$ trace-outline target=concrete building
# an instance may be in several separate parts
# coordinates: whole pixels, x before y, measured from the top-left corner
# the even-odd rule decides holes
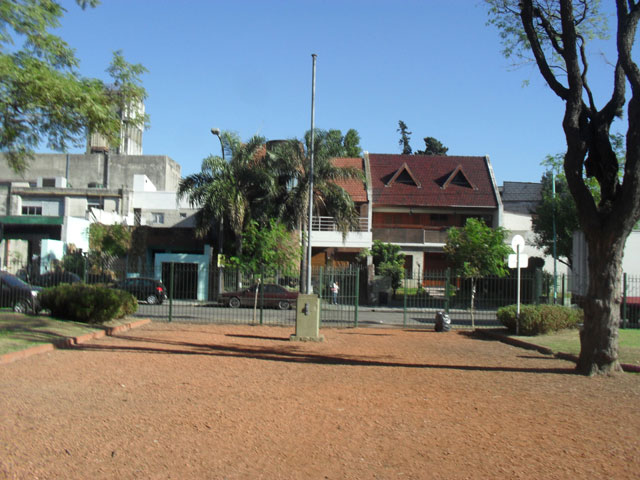
[[[176,192],[180,179],[180,166],[167,156],[125,155],[112,155],[108,153],[92,153],[84,155],[37,154],[23,174],[19,175],[9,169],[6,160],[0,157],[0,223],[2,227],[2,241],[0,245],[0,268],[11,270],[21,268],[33,259],[39,259],[41,269],[46,269],[51,259],[60,259],[70,245],[83,251],[89,251],[88,228],[93,221],[108,224],[122,223],[139,227],[136,235],[138,257],[131,262],[147,272],[156,262],[156,254],[170,255],[164,261],[185,260],[171,255],[200,255],[195,264],[207,264],[210,256],[202,240],[195,239],[193,233],[195,210],[184,202],[178,202]],[[207,284],[203,281],[197,290],[204,295]],[[162,277],[161,263],[153,276]]]

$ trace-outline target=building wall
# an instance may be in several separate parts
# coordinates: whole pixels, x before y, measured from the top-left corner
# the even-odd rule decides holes
[[[95,153],[93,154],[36,154],[25,171],[24,176],[15,172],[9,168],[6,160],[0,153],[0,179],[7,181],[25,181],[37,183],[38,177],[50,178],[61,177],[67,178],[69,187],[78,188],[87,188],[90,184],[99,185],[105,188],[132,188],[133,174],[145,174],[159,190],[173,191],[177,189],[181,175],[180,165],[167,156],[155,155],[123,155]]]
[[[554,269],[553,257],[547,255],[540,249],[534,245],[534,234],[532,230],[532,219],[531,214],[506,212],[506,210],[503,215],[504,224],[504,228],[509,231],[506,241],[507,245],[511,245],[512,238],[516,235],[521,235],[525,241],[525,245],[521,253],[528,255],[529,258],[536,257],[544,259],[545,263],[543,268],[546,272],[553,273]],[[560,261],[556,261],[556,273],[560,275],[568,273],[568,267]]]

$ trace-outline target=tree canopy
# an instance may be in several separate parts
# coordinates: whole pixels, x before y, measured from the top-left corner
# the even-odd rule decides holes
[[[581,336],[581,350],[577,366],[578,371],[589,374],[619,371],[617,333],[620,320],[621,268],[626,238],[640,218],[640,71],[632,55],[640,12],[640,3],[636,0],[615,0],[616,24],[614,39],[618,57],[610,61],[612,86],[604,95],[596,95],[590,82],[590,64],[593,59],[586,45],[595,38],[605,40],[608,32],[605,15],[598,0],[486,0],[489,7],[489,22],[499,29],[505,55],[516,59],[533,61],[552,92],[565,103],[562,125],[567,143],[567,150],[564,156],[564,169],[568,187],[576,203],[577,213],[588,247],[589,286],[583,301],[585,320]],[[623,177],[619,175],[621,166],[610,136],[613,122],[622,117],[626,104],[626,151]],[[585,178],[594,178],[599,187],[597,196]],[[630,97],[627,102],[627,85],[631,86]],[[604,98],[603,105],[598,105],[599,98]]]
[[[64,151],[71,146],[81,146],[85,140],[87,130],[104,134],[111,144],[116,143],[120,127],[120,119],[117,111],[117,104],[102,81],[83,77],[77,72],[78,62],[71,47],[62,39],[50,32],[58,27],[65,10],[59,1],[14,0],[10,2],[3,2],[0,11],[0,23],[2,27],[0,34],[0,151],[6,152],[9,166],[17,171],[24,171],[36,147],[43,141],[53,150]],[[76,0],[82,8],[96,5],[98,0]],[[123,60],[121,55],[114,59]]]
[[[299,241],[285,225],[271,218],[267,226],[262,226],[256,220],[251,220],[242,234],[243,238],[243,248],[240,257],[232,257],[232,261],[254,272],[260,272],[262,268],[280,270],[285,272],[290,271],[298,265],[301,254]]]
[[[397,131],[401,136],[398,142],[399,146],[402,146],[402,155],[408,155],[412,153],[412,149],[410,145],[410,135],[413,133],[408,130],[407,126],[402,120],[398,120],[398,126]]]
[[[546,172],[541,179],[542,189],[542,197],[540,203],[534,208],[532,220],[532,229],[534,233],[534,244],[549,256],[553,256],[554,234],[553,222],[555,217],[556,258],[561,262],[572,268],[573,263],[573,233],[580,229],[575,202],[568,188],[566,179],[562,174],[555,177],[555,187],[556,193],[554,199],[553,192],[553,176],[552,172]]]
[[[448,151],[448,147],[444,146],[439,140],[433,137],[424,137],[425,146],[425,150],[417,150],[414,154],[421,155],[446,156]]]
[[[335,158],[356,158],[362,156],[362,149],[360,145],[360,136],[356,129],[349,129],[344,136],[339,129],[322,130],[324,129],[315,129],[314,134],[315,152],[323,151],[325,155]],[[308,147],[310,143],[310,130],[305,133],[305,143]]]
[[[192,206],[200,209],[196,218],[196,233],[202,237],[221,221],[230,227],[235,237],[236,255],[242,255],[242,234],[251,219],[260,220],[266,213],[264,205],[269,202],[274,180],[270,172],[265,169],[263,161],[265,139],[257,135],[244,144],[236,133],[222,132],[220,136],[225,152],[230,156],[228,161],[218,156],[211,155],[203,160],[200,172],[187,176],[180,181],[178,192],[179,198],[186,198]]]
[[[401,253],[401,246],[383,242],[379,240],[374,240],[372,248],[363,250],[359,255],[360,258],[371,255],[377,274],[390,278],[394,297],[398,288],[400,287],[404,275],[405,255]]]
[[[474,307],[476,283],[480,277],[492,275],[502,277],[508,273],[506,258],[512,251],[511,247],[505,244],[507,232],[503,227],[490,228],[481,219],[469,218],[463,228],[453,227],[449,229],[444,251],[453,269],[463,277],[471,279],[472,284],[470,305],[472,314],[472,327],[474,320]]]

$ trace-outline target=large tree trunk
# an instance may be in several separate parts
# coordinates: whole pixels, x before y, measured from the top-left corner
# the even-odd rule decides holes
[[[583,374],[590,375],[622,371],[618,359],[618,332],[620,321],[621,283],[622,272],[621,268],[623,252],[626,236],[611,232],[607,235],[602,235],[602,232],[586,232],[589,251],[589,286],[583,306],[584,310],[584,326],[580,333],[581,349],[577,367],[577,371]]]

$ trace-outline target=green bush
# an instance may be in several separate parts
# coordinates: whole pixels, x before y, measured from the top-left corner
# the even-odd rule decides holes
[[[564,329],[575,328],[583,321],[583,310],[556,305],[521,305],[520,311],[519,332],[520,335],[530,336],[549,333]],[[512,305],[499,308],[497,312],[497,318],[511,333],[515,333],[516,329],[516,317],[517,305]]]
[[[40,293],[41,308],[50,310],[51,316],[61,319],[94,324],[102,324],[115,318],[120,318],[134,313],[137,309],[137,302],[134,296],[123,291],[96,285],[76,284],[64,284],[54,287],[45,289]]]

